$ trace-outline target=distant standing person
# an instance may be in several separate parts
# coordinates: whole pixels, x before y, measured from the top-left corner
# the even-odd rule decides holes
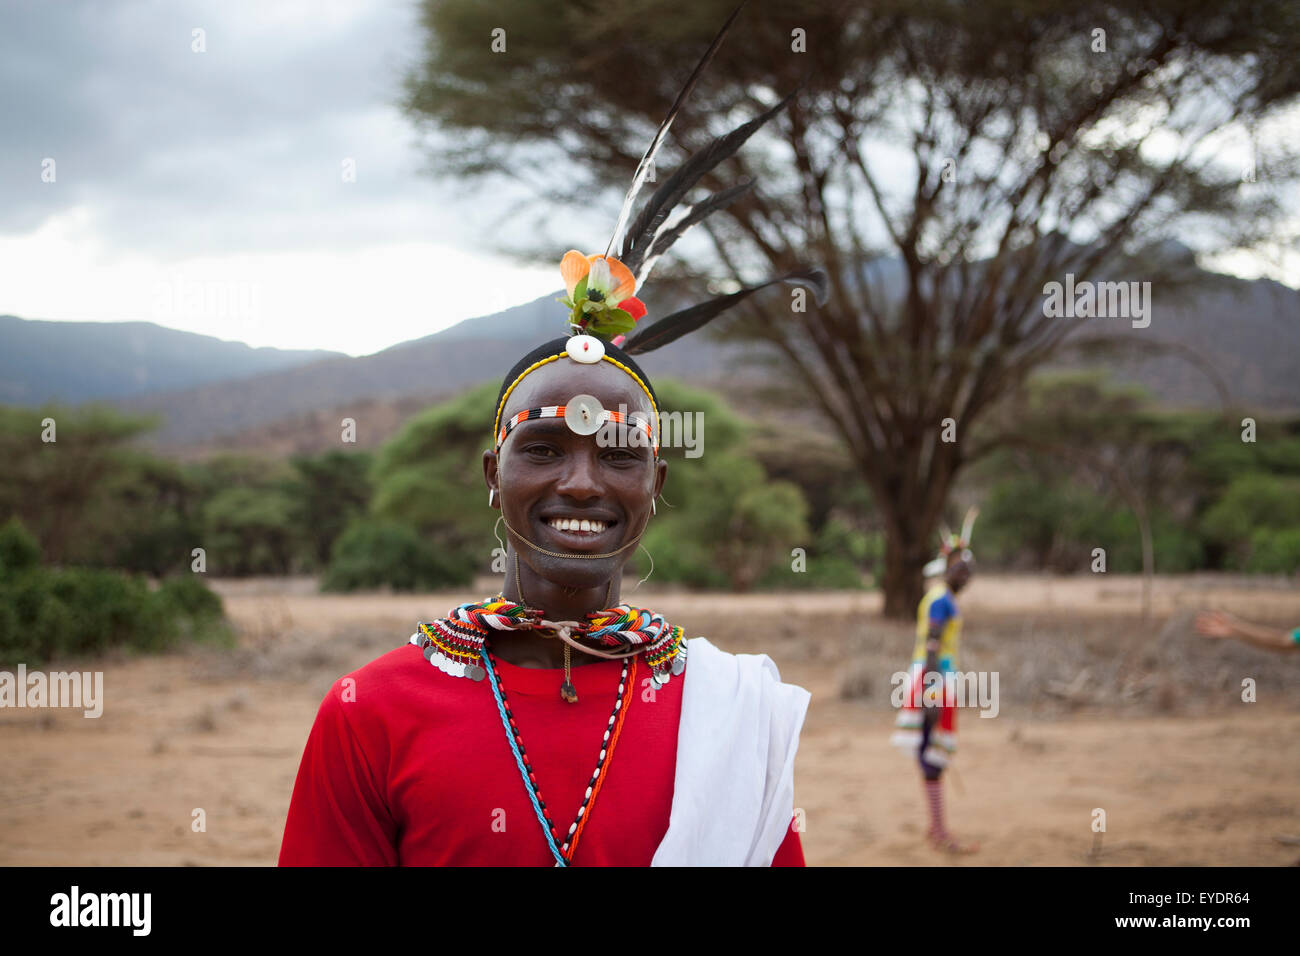
[[[949,676],[956,671],[962,619],[954,598],[971,579],[973,558],[969,545],[977,510],[972,508],[967,515],[960,535],[945,534],[940,553],[922,572],[928,577],[943,575],[924,597],[918,607],[917,638],[903,702],[891,743],[918,756],[929,815],[928,840],[935,848],[953,853],[973,853],[979,845],[957,841],[948,831],[944,812],[941,776],[956,750],[956,704]],[[942,675],[942,693],[927,700],[922,696],[930,673]]]
[[[1300,651],[1300,627],[1289,630],[1249,622],[1222,611],[1201,611],[1196,618],[1196,628],[1203,635],[1214,638],[1235,638],[1265,649],[1277,651]]]

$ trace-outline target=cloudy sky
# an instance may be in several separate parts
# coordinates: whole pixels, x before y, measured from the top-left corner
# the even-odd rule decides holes
[[[419,52],[415,0],[281,0],[233,3],[144,0],[25,2],[0,3],[0,312],[38,320],[142,320],[262,346],[331,349],[362,355],[555,291],[560,285],[556,266],[522,267],[493,251],[507,210],[522,196],[462,187],[429,174],[416,132],[395,106],[404,73]],[[1300,287],[1300,256],[1289,250],[1272,263],[1237,254],[1209,264],[1242,275],[1266,274]],[[556,232],[583,246],[584,230],[566,222]]]
[[[64,320],[142,320],[262,346],[326,348],[361,355],[558,289],[557,268],[523,267],[493,253],[491,228],[506,207],[481,198],[473,202],[428,173],[415,130],[395,107],[405,68],[419,52],[414,0],[367,0],[255,3],[69,2],[0,5],[0,314]],[[344,181],[349,160],[356,180]]]

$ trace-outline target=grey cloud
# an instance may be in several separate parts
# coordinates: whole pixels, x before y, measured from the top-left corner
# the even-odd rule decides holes
[[[394,109],[403,68],[419,50],[414,4],[406,0],[381,4],[360,0],[353,4],[96,3],[87,1],[0,6],[0,235],[26,234],[56,214],[86,207],[96,235],[106,242],[159,255],[358,245],[382,240],[449,239],[457,236],[456,216],[443,216],[451,191],[423,175],[415,135]],[[345,156],[357,160],[357,183],[342,184],[340,170]],[[58,183],[41,183],[42,158],[56,159]],[[207,53],[191,51],[191,29],[205,28]]]

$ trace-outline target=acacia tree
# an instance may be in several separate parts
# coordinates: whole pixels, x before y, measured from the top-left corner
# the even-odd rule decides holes
[[[1300,12],[1285,1],[1159,0],[1128,5],[1057,0],[997,0],[980,4],[895,0],[873,3],[793,1],[747,8],[675,126],[662,170],[798,87],[792,103],[704,186],[714,190],[752,176],[759,186],[707,222],[699,243],[676,263],[678,274],[748,280],[815,261],[830,274],[830,301],[801,312],[774,291],[725,326],[725,335],[763,342],[844,442],[875,501],[886,534],[885,613],[911,614],[950,489],[962,469],[998,444],[971,440],[972,426],[1061,348],[1078,323],[1044,315],[1044,286],[1048,281],[1142,280],[1162,294],[1180,277],[1177,264],[1148,254],[1174,236],[1205,250],[1279,240],[1280,191],[1295,178],[1295,158],[1268,125],[1300,92]],[[733,5],[732,0],[607,0],[601,4],[552,0],[425,0],[426,55],[409,76],[406,109],[436,131],[435,164],[441,175],[508,176],[527,183],[548,210],[600,211],[590,222],[609,222],[643,150],[683,80]]]

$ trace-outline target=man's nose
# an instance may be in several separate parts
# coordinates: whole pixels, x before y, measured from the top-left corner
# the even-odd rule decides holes
[[[602,495],[604,489],[599,480],[598,467],[594,454],[583,453],[569,455],[561,478],[556,487],[558,493],[580,500],[593,498]]]

